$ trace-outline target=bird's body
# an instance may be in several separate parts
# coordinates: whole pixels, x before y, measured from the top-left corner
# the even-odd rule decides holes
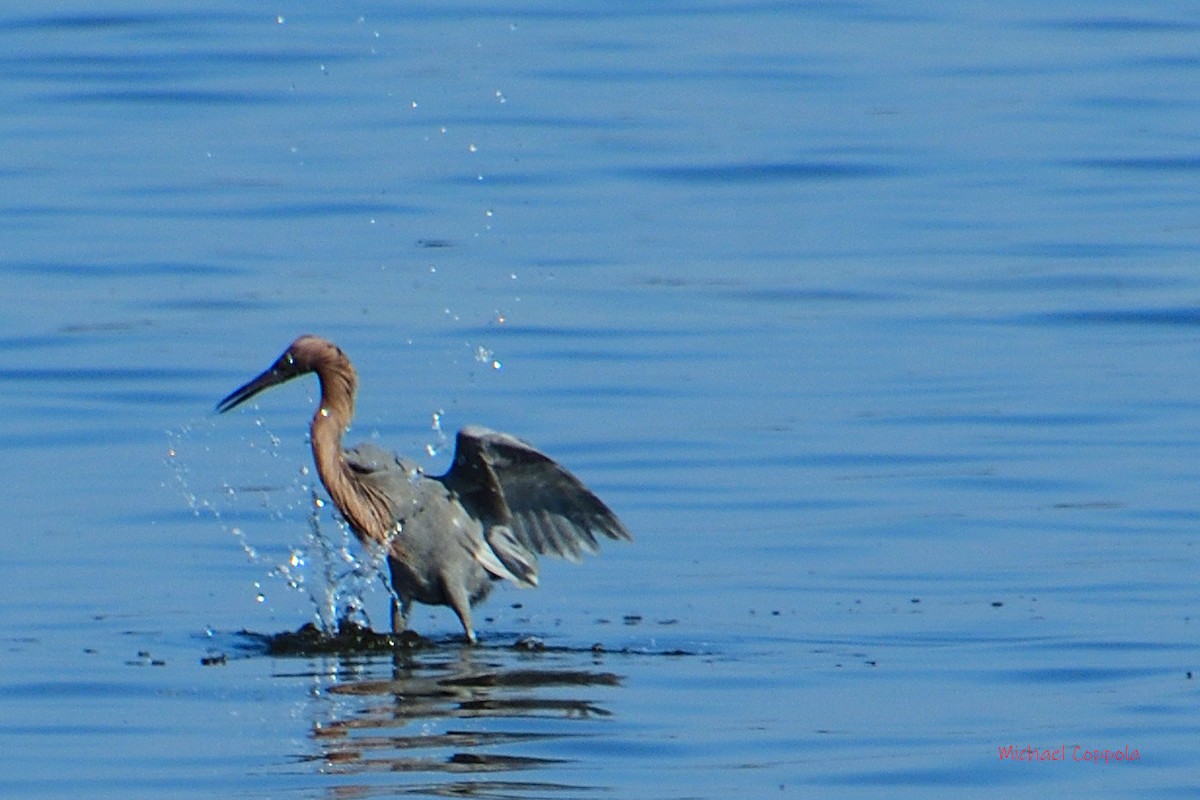
[[[597,534],[612,539],[631,539],[630,534],[607,506],[570,473],[547,456],[516,437],[472,425],[458,432],[453,466],[442,476],[426,476],[416,464],[368,443],[343,450],[341,439],[353,415],[357,376],[346,355],[332,343],[314,336],[302,336],[266,371],[222,400],[217,409],[225,412],[269,387],[313,371],[318,375],[322,395],[311,425],[311,445],[319,476],[334,503],[359,540],[386,548],[393,592],[392,629],[403,631],[412,602],[452,607],[462,623],[468,641],[476,641],[469,608],[487,597],[495,580],[507,580],[523,588],[537,585],[537,554],[553,554],[573,560],[597,550]]]
[[[394,592],[405,602],[415,601],[431,605],[472,606],[486,598],[496,579],[506,579],[523,588],[537,585],[536,557],[513,538],[503,536],[504,526],[497,521],[489,524],[467,509],[457,495],[439,478],[425,476],[416,464],[367,443],[344,451],[348,466],[366,483],[378,489],[390,502],[394,519],[388,563]],[[471,428],[459,434],[483,439],[497,435],[482,428]]]

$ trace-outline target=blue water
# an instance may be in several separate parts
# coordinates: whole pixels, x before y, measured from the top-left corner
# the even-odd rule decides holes
[[[291,4],[267,8],[177,4],[155,11],[114,3],[0,8],[0,377],[6,532],[0,539],[0,795],[19,797],[401,796],[706,798],[788,796],[900,797],[1197,796],[1200,429],[1199,23],[1176,3],[663,4],[609,9],[585,5]],[[448,610],[419,608],[412,623],[438,646],[393,658],[268,658],[238,631],[283,632],[353,605],[385,625],[387,596],[318,493],[304,434],[316,387],[300,381],[219,418],[212,407],[305,331],[332,337],[353,357],[363,383],[352,439],[373,439],[444,469],[455,427],[475,423],[520,434],[569,466],[617,510],[636,537],[579,566],[545,561],[538,591],[500,591],[476,615],[483,646],[464,650]],[[1062,762],[1011,763],[998,755],[1004,747],[1065,748]],[[1138,754],[1135,761],[1075,760],[1103,749]],[[528,635],[547,644],[534,653],[510,647]]]

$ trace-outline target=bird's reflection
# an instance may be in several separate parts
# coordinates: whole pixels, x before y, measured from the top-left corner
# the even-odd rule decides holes
[[[401,794],[487,798],[506,798],[587,794],[601,789],[550,780],[533,780],[535,771],[563,775],[557,768],[573,760],[555,747],[555,742],[589,736],[594,722],[612,714],[590,696],[621,683],[618,675],[598,669],[593,657],[585,653],[524,654],[510,651],[455,647],[444,652],[397,653],[391,659],[340,665],[338,680],[323,690],[330,718],[313,724],[312,735],[317,751],[311,756],[327,774],[346,776],[405,773],[423,783],[380,786],[377,778],[331,788],[331,797],[359,797]],[[500,780],[500,774],[522,772],[522,780]]]

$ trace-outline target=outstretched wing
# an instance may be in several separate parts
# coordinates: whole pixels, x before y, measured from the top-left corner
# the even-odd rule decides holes
[[[612,511],[571,473],[531,445],[510,435],[470,425],[458,432],[453,466],[440,480],[457,495],[467,509],[487,524],[508,526],[518,542],[536,553],[555,555],[577,562],[583,553],[595,553],[598,549],[598,535],[615,540],[631,540],[632,536]]]

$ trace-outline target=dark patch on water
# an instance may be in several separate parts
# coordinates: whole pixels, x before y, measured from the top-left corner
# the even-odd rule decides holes
[[[478,643],[468,646],[460,635],[432,638],[423,636],[411,630],[398,633],[379,632],[351,620],[339,621],[336,631],[326,631],[310,621],[295,630],[269,634],[245,630],[239,632],[235,648],[248,655],[256,654],[285,657],[344,656],[364,656],[431,651],[465,650],[473,652],[500,650],[549,654],[593,654],[659,656],[690,656],[699,654],[681,649],[656,650],[625,647],[611,648],[598,642],[588,647],[549,645],[537,636],[524,636],[509,644]],[[493,685],[512,685],[527,680],[529,676],[508,674],[503,677],[472,678],[491,681]],[[227,662],[228,654],[214,650],[200,660],[207,665],[219,665]],[[578,684],[599,682],[608,685],[615,685],[616,677],[605,674],[601,679],[590,675],[585,682],[575,678],[568,681]],[[540,672],[534,682],[550,680],[556,676]],[[556,679],[567,680],[560,673]]]
[[[239,635],[267,655],[306,657],[325,655],[363,655],[391,653],[397,650],[418,650],[434,647],[434,642],[409,630],[397,634],[377,632],[350,620],[342,620],[335,631],[325,631],[313,623],[306,623],[295,631],[286,631],[274,634],[263,634],[244,630]]]

